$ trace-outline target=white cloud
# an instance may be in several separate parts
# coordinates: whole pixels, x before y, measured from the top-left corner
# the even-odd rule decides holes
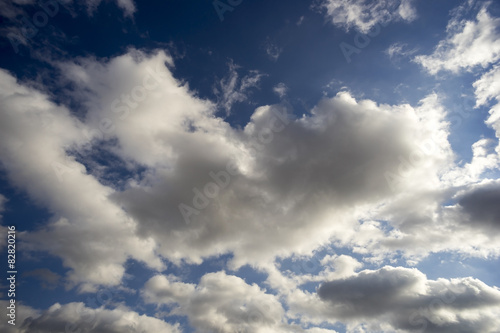
[[[17,235],[27,241],[26,250],[45,250],[62,258],[64,265],[73,269],[68,278],[75,283],[85,282],[109,284],[119,283],[124,270],[122,265],[129,257],[146,262],[151,267],[160,268],[164,265],[153,255],[154,243],[147,239],[141,239],[135,235],[135,223],[116,205],[107,199],[114,190],[100,184],[92,175],[87,174],[84,166],[66,152],[86,143],[87,139],[84,134],[87,128],[64,107],[53,104],[46,95],[19,83],[8,73],[2,70],[0,74],[0,97],[2,108],[0,126],[0,154],[9,179],[15,185],[28,193],[36,204],[46,207],[54,216],[44,229],[31,233]]]
[[[228,116],[231,112],[234,104],[247,101],[250,93],[249,89],[258,88],[261,78],[265,75],[258,71],[254,70],[240,79],[238,72],[239,67],[232,62],[229,62],[229,72],[227,76],[219,81],[214,88],[214,92],[218,98],[217,104],[225,110]]]
[[[413,7],[412,0],[385,0],[381,1],[359,0],[323,0],[322,7],[326,10],[326,14],[333,24],[348,31],[353,28],[365,33],[378,24],[386,24],[392,21],[399,21],[401,20],[409,22],[413,21],[417,16],[415,8]]]
[[[455,249],[458,244],[442,241],[444,235],[439,227],[429,239],[419,233],[414,217],[435,214],[437,203],[445,199],[442,176],[453,169],[453,153],[447,139],[446,113],[435,94],[425,97],[418,106],[378,104],[370,100],[357,100],[345,91],[319,102],[308,115],[294,119],[281,104],[258,107],[244,128],[233,128],[222,119],[213,116],[217,109],[213,103],[197,98],[186,85],[175,79],[166,65],[173,66],[172,59],[163,52],[148,54],[131,49],[127,54],[103,62],[85,58],[59,64],[66,81],[76,87],[66,93],[87,112],[82,123],[66,109],[51,102],[41,93],[18,83],[4,71],[0,83],[3,102],[1,150],[10,180],[55,214],[52,221],[38,232],[24,235],[35,249],[43,249],[62,258],[65,265],[71,268],[70,281],[111,284],[119,283],[124,271],[123,264],[128,257],[146,262],[151,268],[162,269],[160,256],[178,264],[183,260],[200,264],[207,257],[233,252],[233,268],[248,263],[265,266],[278,256],[305,255],[332,241],[374,258],[399,250],[425,254],[429,251]],[[75,151],[84,155],[94,145],[115,154],[132,175],[123,186],[114,189],[99,182],[100,174],[91,174],[68,152]],[[377,217],[400,229],[387,236]],[[497,251],[490,243],[483,246],[475,241],[466,244],[488,251]],[[47,125],[36,131],[31,130],[40,120]],[[411,241],[398,236],[397,232],[407,235]],[[145,168],[144,172],[136,173],[137,166]],[[49,241],[55,238],[63,240],[57,244]]]
[[[198,285],[176,282],[175,277],[158,275],[150,279],[145,285],[142,295],[147,303],[175,305],[170,314],[188,316],[190,324],[196,328],[198,332],[218,332],[222,333],[243,332],[254,332],[258,333],[271,332],[289,332],[288,326],[284,321],[284,311],[281,304],[274,295],[268,294],[255,284],[249,285],[242,279],[236,276],[228,275],[224,272],[204,274]]]
[[[393,196],[394,191],[407,191],[431,186],[438,181],[436,172],[450,161],[446,135],[440,136],[439,119],[426,119],[440,114],[432,98],[421,107],[377,105],[371,101],[357,101],[346,92],[322,101],[312,112],[311,116],[289,121],[287,125],[280,123],[275,114],[282,112],[278,106],[259,107],[243,131],[220,129],[217,133],[226,133],[232,140],[216,141],[207,130],[183,134],[182,146],[172,146],[172,153],[179,159],[167,169],[157,168],[142,183],[114,196],[141,225],[141,232],[156,239],[162,246],[160,253],[172,260],[184,257],[197,262],[203,257],[231,251],[235,253],[234,265],[272,260],[275,255],[287,256],[293,253],[308,253],[320,244],[326,244],[331,236],[346,241],[355,236],[357,223],[355,217],[356,209]],[[195,195],[214,179],[209,174],[223,172],[229,159],[235,161],[240,174],[230,177],[229,184],[212,199],[206,200],[207,208],[197,209],[190,217],[191,223],[186,225],[178,209],[180,202],[196,209],[193,199],[200,200],[200,195]],[[432,134],[437,134],[433,153],[422,154],[422,164],[408,169],[408,177],[401,176],[402,181],[397,184],[388,183],[385,174],[398,175],[402,157],[410,156]],[[194,139],[199,135],[203,135],[202,151]],[[212,154],[205,156],[209,151],[205,142],[214,142]],[[269,126],[283,129],[278,133],[269,132]],[[155,148],[155,143],[142,140],[144,145]],[[131,139],[131,130],[125,131],[127,140]],[[255,246],[256,238],[261,246]]]
[[[440,41],[431,55],[418,55],[414,60],[419,63],[431,74],[436,74],[443,69],[455,73],[461,70],[471,70],[478,66],[485,68],[500,59],[500,33],[498,29],[500,25],[500,18],[492,17],[488,12],[486,4],[479,11],[475,20],[466,20],[461,18],[462,10],[456,10],[455,14],[449,22],[447,28],[447,36],[444,40]]]
[[[476,107],[485,106],[491,101],[497,102],[490,108],[488,117],[485,122],[486,124],[495,130],[496,137],[500,140],[500,83],[499,85],[500,77],[500,65],[496,65],[488,72],[482,75],[473,85],[475,89],[476,101]],[[500,153],[500,143],[496,147],[497,156],[496,158],[498,164],[500,159],[498,156]]]
[[[413,55],[416,51],[417,53],[417,49],[409,49],[408,44],[399,42],[396,43],[392,44],[391,44],[387,50],[385,51],[391,60],[396,58],[407,57]]]
[[[490,71],[482,75],[480,79],[474,82],[473,85],[475,89],[475,94],[477,99],[476,106],[482,106],[487,104],[491,100],[495,99],[500,103],[500,66],[496,65]]]
[[[94,309],[86,306],[82,303],[74,303],[62,304],[57,303],[43,311],[38,311],[26,306],[17,304],[16,322],[15,326],[8,324],[6,320],[2,320],[0,327],[4,333],[36,333],[75,332],[116,333],[128,332],[133,333],[152,332],[179,333],[181,332],[177,325],[171,325],[159,319],[139,314],[124,307],[120,307],[110,310],[102,307]],[[6,309],[7,301],[0,301],[3,309]]]
[[[281,98],[285,97],[287,93],[288,87],[283,83],[278,83],[277,85],[273,87],[273,91]]]

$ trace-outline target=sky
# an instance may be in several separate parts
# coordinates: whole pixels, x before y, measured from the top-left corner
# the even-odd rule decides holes
[[[237,333],[500,332],[500,5],[499,1],[461,0],[302,0],[274,1],[250,0],[158,1],[122,0],[7,0],[0,2],[0,239],[2,258],[0,281],[1,332],[12,333],[87,332],[106,333]],[[12,276],[9,260],[15,260],[14,287],[7,278]],[[15,301],[15,319],[8,307]]]

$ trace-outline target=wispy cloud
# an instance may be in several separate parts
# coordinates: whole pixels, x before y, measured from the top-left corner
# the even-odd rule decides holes
[[[240,78],[238,71],[241,67],[237,65],[231,60],[228,65],[229,67],[229,71],[227,75],[216,83],[214,87],[214,92],[218,99],[217,104],[226,111],[227,116],[231,113],[234,104],[247,101],[251,93],[252,89],[258,88],[261,80],[266,75],[256,70],[252,70],[247,74]]]

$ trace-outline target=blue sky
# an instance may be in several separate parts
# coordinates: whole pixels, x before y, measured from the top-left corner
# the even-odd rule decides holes
[[[36,1],[9,0],[0,4],[0,221],[3,282],[7,278],[8,226],[16,229],[16,296],[9,296],[9,285],[0,282],[1,307],[16,300],[16,324],[6,315],[0,324],[3,332],[197,332],[201,333],[470,332],[498,332],[500,313],[499,241],[500,237],[500,5],[494,1],[351,0],[271,1],[224,0],[151,2],[134,0]]]

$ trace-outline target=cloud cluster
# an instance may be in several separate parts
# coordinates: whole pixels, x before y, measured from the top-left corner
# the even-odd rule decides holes
[[[121,266],[127,258],[136,258],[155,268],[163,267],[162,263],[154,255],[154,243],[147,239],[140,239],[135,234],[135,223],[122,209],[107,198],[114,190],[103,185],[95,178],[87,173],[85,166],[78,162],[67,152],[73,148],[83,145],[88,141],[85,135],[88,128],[64,107],[54,103],[44,94],[30,87],[20,84],[8,73],[2,70],[0,74],[0,97],[2,111],[0,115],[0,152],[3,166],[11,183],[29,194],[36,204],[47,209],[54,215],[43,229],[27,234],[17,234],[26,244],[26,249],[46,251],[62,258],[64,265],[73,269],[69,280],[78,283],[86,282],[108,284],[118,284],[125,269]]]
[[[354,28],[364,33],[369,31],[378,24],[386,24],[392,21],[399,21],[401,20],[410,22],[417,18],[416,11],[411,0],[385,0],[381,1],[363,0],[324,0],[321,5],[326,11],[327,17],[335,25],[342,28],[347,31]]]
[[[17,82],[7,72],[2,72],[2,153],[4,166],[12,182],[29,193],[35,201],[49,209],[55,216],[43,229],[23,235],[32,249],[45,250],[62,258],[65,265],[73,269],[69,281],[111,284],[118,284],[124,272],[123,264],[128,257],[143,261],[151,268],[162,269],[161,257],[177,263],[183,260],[199,263],[206,257],[233,252],[233,268],[248,263],[259,265],[273,261],[275,257],[309,253],[320,245],[333,241],[366,253],[382,243],[386,250],[405,250],[408,245],[398,242],[380,243],[386,236],[379,222],[373,221],[373,209],[382,205],[393,207],[388,216],[397,216],[397,211],[430,211],[424,206],[433,198],[427,195],[442,187],[440,176],[449,170],[454,157],[447,139],[446,113],[436,95],[428,95],[416,108],[409,105],[380,105],[370,100],[357,100],[345,91],[321,101],[306,115],[296,119],[284,104],[258,107],[244,128],[232,128],[228,123],[214,115],[217,109],[212,102],[198,98],[171,74],[172,59],[163,52],[148,54],[131,49],[127,54],[105,61],[84,58],[58,64],[63,74],[63,82],[76,88],[65,92],[84,112],[80,119],[63,107],[53,103],[42,93]],[[118,187],[105,183],[100,172],[92,173],[77,156],[83,156],[87,166],[91,164],[96,147],[117,158],[116,165],[104,165],[104,169],[127,175]],[[394,226],[410,226],[416,231],[415,224],[395,218]],[[414,240],[423,248],[425,240]],[[48,240],[61,239],[56,245]],[[38,127],[39,120],[47,126]]]
[[[186,83],[173,76],[174,60],[163,49],[151,52],[129,49],[125,54],[106,59],[87,57],[49,63],[59,71],[53,86],[17,81],[12,74],[0,68],[0,165],[8,181],[51,214],[51,218],[35,230],[17,232],[24,251],[45,251],[59,258],[70,271],[64,278],[44,267],[24,274],[39,279],[46,288],[78,286],[80,292],[96,291],[99,285],[117,286],[123,281],[126,260],[137,260],[156,272],[141,289],[141,305],[155,305],[158,319],[143,315],[123,306],[91,308],[81,303],[55,304],[43,312],[18,304],[18,326],[0,325],[5,332],[63,332],[79,330],[98,332],[181,332],[180,326],[166,323],[178,316],[186,317],[197,333],[335,332],[327,327],[346,322],[347,331],[496,332],[500,326],[500,290],[472,278],[430,280],[417,269],[387,266],[372,271],[361,268],[399,257],[413,263],[433,252],[450,251],[483,257],[500,256],[500,181],[482,178],[486,170],[498,170],[500,146],[492,139],[482,138],[473,144],[471,162],[459,165],[448,139],[451,130],[439,95],[431,93],[414,105],[404,104],[390,105],[356,97],[344,89],[298,116],[286,101],[288,87],[281,82],[272,89],[284,102],[256,107],[247,123],[237,128],[218,115],[221,108],[229,115],[240,102],[249,101],[251,89],[257,88],[264,74],[254,70],[242,76],[231,61],[228,75],[214,85],[215,102],[200,98]],[[455,9],[445,37],[431,54],[414,58],[431,74],[491,67],[475,81],[476,108],[492,105],[486,122],[500,139],[500,19],[492,17],[483,5],[474,20],[461,19],[468,6]],[[378,24],[416,19],[412,0],[323,0],[322,5],[332,23],[348,31],[354,28],[365,34]],[[164,273],[167,264],[200,263],[222,254],[230,254],[229,270],[248,264],[267,275],[265,283],[271,290],[222,271],[205,274],[195,284]],[[301,269],[289,271],[279,269],[276,258],[305,258],[321,248],[328,253],[316,261],[318,272]],[[395,43],[386,52],[392,60],[415,53],[407,44]],[[136,11],[133,0],[116,0],[127,17]],[[276,61],[281,50],[268,42],[266,52]],[[9,19],[22,6],[1,5]],[[361,258],[332,253],[334,247],[345,248]],[[90,14],[102,1],[92,0],[85,2]],[[7,199],[0,193],[0,214]],[[51,91],[59,91],[58,102],[53,101]]]
[[[466,20],[462,18],[465,8],[458,8],[449,22],[447,28],[447,36],[444,40],[440,41],[431,55],[422,55],[416,56],[414,60],[419,63],[431,74],[436,74],[440,71],[444,70],[456,73],[462,70],[471,70],[479,66],[484,68],[500,59],[500,31],[497,30],[500,23],[500,18],[492,17],[488,12],[488,6],[484,5],[479,11],[475,20]]]
[[[119,307],[111,310],[101,307],[96,309],[85,306],[85,304],[80,302],[75,302],[62,305],[57,303],[43,311],[38,311],[26,306],[18,305],[16,324],[15,326],[7,324],[5,320],[0,323],[0,327],[4,333],[55,333],[78,332],[111,333],[134,333],[151,332],[180,333],[181,331],[177,325],[171,325],[159,319],[140,314],[124,307]],[[0,301],[3,309],[8,302]]]
[[[440,174],[439,185],[431,189],[406,194],[406,198],[395,199],[379,211],[378,219],[390,221],[391,225],[398,227],[389,232],[375,247],[382,245],[377,251],[384,247],[396,250],[403,248],[407,255],[419,257],[424,256],[431,251],[435,252],[452,250],[466,254],[479,256],[498,255],[500,250],[497,244],[499,239],[493,221],[497,215],[496,209],[486,202],[482,206],[473,197],[477,196],[487,200],[494,200],[496,181],[483,178],[486,171],[498,170],[500,149],[497,141],[490,138],[482,138],[472,145],[472,160],[461,166],[451,163],[449,169]],[[452,11],[452,17],[448,24],[448,36],[438,43],[433,54],[428,56],[421,55],[414,58],[430,73],[436,75],[442,70],[447,70],[457,74],[462,70],[471,70],[479,66],[488,67],[498,61],[500,54],[500,35],[498,35],[499,19],[491,16],[488,12],[488,4],[482,5],[479,9],[475,20],[463,20],[464,13],[469,13],[475,2],[471,1]],[[476,99],[476,108],[487,106],[492,100],[497,103],[490,110],[490,115],[484,122],[496,131],[496,137],[500,137],[498,102],[500,94],[498,83],[498,65],[493,65],[490,70],[483,74],[474,84]],[[482,213],[478,215],[478,209],[483,209]],[[444,236],[453,233],[453,237]],[[397,53],[397,46],[393,51]]]
[[[401,330],[405,332],[417,331],[426,332],[496,332],[500,324],[498,317],[500,309],[500,292],[499,288],[490,287],[476,279],[470,278],[428,280],[425,275],[415,269],[387,266],[374,271],[366,270],[348,278],[335,280],[323,283],[318,290],[318,294],[322,301],[327,303],[330,315],[333,318],[350,322],[352,326],[364,325],[370,331],[377,330]]]
[[[175,277],[170,276],[158,275],[150,279],[145,285],[142,295],[147,303],[174,305],[171,314],[187,316],[192,326],[196,328],[198,332],[218,332],[222,333],[243,332],[288,332],[287,325],[284,321],[284,309],[274,295],[268,294],[255,284],[249,285],[242,279],[236,276],[228,275],[224,272],[205,274],[200,280],[199,284],[195,285],[176,281]]]

